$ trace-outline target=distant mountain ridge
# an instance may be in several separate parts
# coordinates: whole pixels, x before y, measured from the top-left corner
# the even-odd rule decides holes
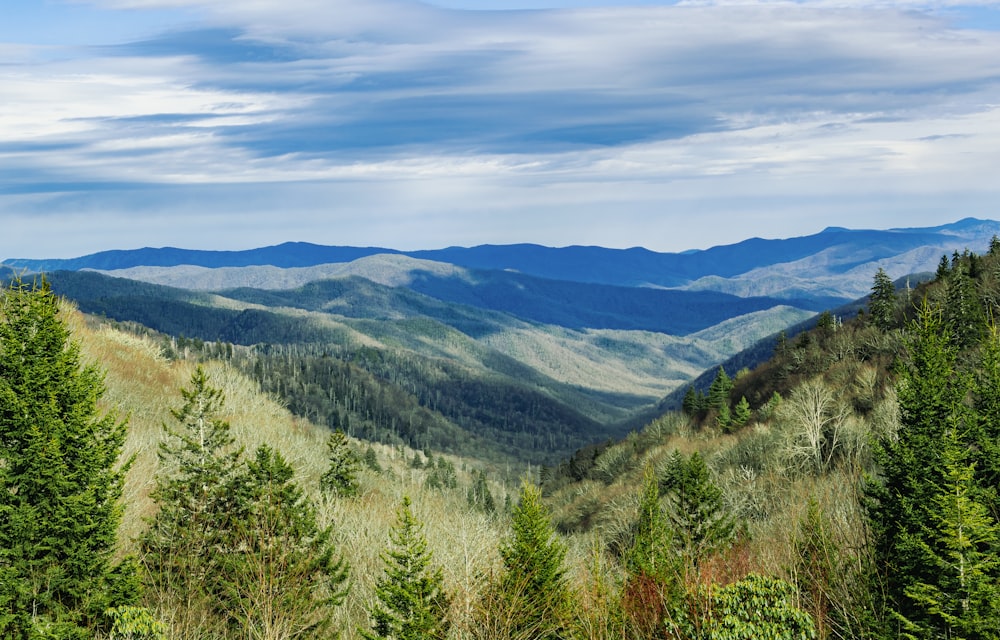
[[[549,247],[532,244],[492,245],[412,251],[375,247],[324,246],[300,241],[243,251],[206,251],[171,248],[152,248],[107,251],[70,259],[6,259],[2,264],[34,272],[92,269],[110,271],[140,267],[172,267],[187,265],[215,268],[248,267],[266,265],[282,268],[298,268],[349,262],[380,254],[400,255],[473,269],[515,271],[528,275],[557,280],[631,287],[696,288],[738,293],[738,288],[724,282],[712,285],[712,279],[732,280],[754,272],[754,279],[768,276],[768,270],[778,265],[790,265],[822,254],[822,264],[812,264],[808,273],[800,275],[808,289],[810,277],[834,277],[862,269],[869,283],[875,269],[867,267],[919,250],[932,255],[966,248],[981,250],[991,235],[1000,234],[1000,222],[968,218],[953,223],[929,228],[903,228],[884,230],[851,230],[832,226],[817,234],[787,239],[750,238],[739,243],[680,253],[660,253],[641,248],[613,249],[589,246]],[[852,298],[858,287],[856,282],[848,292],[840,291],[842,299]],[[927,270],[927,257],[918,265],[907,265],[914,270]],[[752,295],[780,295],[773,290]],[[891,273],[894,278],[905,274]]]
[[[290,243],[246,251],[201,251],[170,248],[104,252],[70,260],[7,260],[0,273],[45,272],[54,292],[75,302],[80,310],[120,322],[134,323],[176,338],[242,346],[290,372],[295,385],[279,387],[292,404],[311,397],[316,407],[333,403],[328,379],[308,377],[331,366],[329,357],[348,368],[363,365],[373,394],[403,398],[402,405],[440,413],[436,419],[478,438],[489,433],[501,450],[517,440],[524,456],[538,446],[537,456],[621,435],[657,413],[702,372],[750,366],[772,351],[775,334],[811,326],[820,310],[847,318],[863,306],[877,268],[883,268],[905,288],[936,268],[943,254],[983,250],[1000,230],[1000,222],[970,219],[934,228],[856,231],[832,227],[814,235],[784,240],[750,239],[737,244],[675,254],[590,247],[552,248],[526,244],[406,252],[374,247],[327,247],[306,243]],[[411,419],[394,415],[372,429],[395,429]],[[353,419],[366,420],[367,414],[352,403]]]

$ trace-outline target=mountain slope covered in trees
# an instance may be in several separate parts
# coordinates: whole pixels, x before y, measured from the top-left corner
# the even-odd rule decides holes
[[[1000,240],[984,255],[957,252],[941,259],[932,281],[911,290],[897,288],[883,271],[873,274],[872,295],[855,319],[821,313],[814,327],[775,343],[771,359],[750,371],[717,370],[707,392],[691,388],[681,412],[663,415],[620,441],[582,449],[559,466],[533,467],[519,484],[516,471],[426,450],[354,440],[292,415],[240,370],[240,358],[254,359],[248,346],[146,337],[142,328],[84,316],[64,306],[58,313],[84,360],[107,369],[106,388],[97,409],[130,416],[121,459],[135,455],[121,488],[123,508],[114,556],[138,558],[115,574],[136,579],[88,604],[61,599],[62,612],[29,600],[18,579],[28,573],[7,537],[0,541],[4,632],[66,637],[237,638],[268,629],[270,638],[316,637],[337,628],[347,637],[387,637],[401,620],[425,619],[424,634],[445,638],[576,637],[603,639],[996,637],[1000,630],[1000,525],[998,521],[1000,334],[992,320],[1000,309]],[[11,293],[4,293],[0,337],[5,364],[18,370],[27,351],[74,368],[53,329],[19,331]],[[0,450],[5,481],[22,481],[19,451],[54,446],[51,438],[17,426],[15,404],[35,401],[37,394],[0,393],[5,445],[16,432],[28,446]],[[55,345],[54,349],[19,350],[27,337]],[[80,448],[108,440],[97,431],[76,441]],[[19,487],[3,499],[30,501],[35,494]],[[51,538],[78,537],[73,531],[52,529]],[[57,495],[67,486],[42,482]],[[291,379],[292,373],[274,371],[274,379]],[[47,510],[34,519],[46,526]]]

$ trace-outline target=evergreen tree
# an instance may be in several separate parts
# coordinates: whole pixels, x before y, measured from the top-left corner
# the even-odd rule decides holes
[[[943,254],[936,270],[936,280],[941,281],[945,279],[949,276],[951,267],[947,255]]]
[[[121,512],[120,500],[126,466],[119,464],[127,428],[113,413],[99,415],[98,403],[104,391],[103,375],[95,365],[82,366],[79,345],[72,341],[60,313],[60,303],[44,281],[39,288],[16,281],[0,296],[0,527],[0,636],[16,639],[43,637],[64,638],[91,637],[107,608],[132,604],[136,597],[128,564],[116,565],[113,558]]]
[[[733,387],[733,382],[727,374],[722,366],[720,366],[714,379],[710,386],[707,398],[708,408],[718,411],[724,406],[728,407],[729,401],[729,394]]]
[[[866,508],[871,528],[877,568],[885,580],[886,609],[911,620],[919,613],[906,590],[916,583],[933,584],[937,570],[927,564],[920,543],[927,534],[927,524],[933,521],[933,506],[944,477],[942,450],[946,429],[969,423],[969,414],[964,401],[970,386],[969,378],[956,369],[957,352],[947,334],[940,314],[925,304],[917,320],[912,324],[907,345],[907,362],[902,371],[898,392],[901,425],[896,435],[883,437],[876,445],[874,453],[880,468],[880,479],[866,485]],[[886,629],[886,635],[896,635],[898,630]]]
[[[636,637],[654,637],[662,627],[672,606],[682,594],[682,585],[679,580],[680,572],[677,555],[673,552],[673,541],[670,527],[661,505],[658,480],[651,466],[645,472],[637,519],[633,527],[631,546],[624,554],[623,561],[626,575],[622,593],[622,603],[627,622]]]
[[[675,451],[660,482],[667,501],[666,513],[673,533],[674,543],[680,554],[686,572],[697,571],[701,561],[711,554],[724,550],[734,543],[737,533],[737,521],[724,504],[722,491],[711,480],[707,466],[700,454],[696,451],[687,460],[679,451]]]
[[[895,327],[896,295],[894,284],[881,266],[876,273],[868,304],[870,322],[881,331],[888,331]]]
[[[954,344],[961,349],[967,349],[979,343],[986,333],[986,315],[978,293],[975,279],[970,275],[963,264],[959,263],[954,269],[947,285],[947,300],[944,310],[944,320]]]
[[[536,638],[540,640],[564,637],[571,601],[571,596],[563,564],[567,550],[566,545],[557,537],[537,486],[526,482],[522,486],[519,503],[514,507],[511,517],[511,533],[502,543],[499,550],[504,570],[496,586],[502,598],[501,608],[511,621],[510,636]]]
[[[382,473],[383,470],[378,461],[377,455],[373,447],[370,444],[365,451],[362,460],[365,466],[376,473]]]
[[[488,486],[486,474],[483,470],[474,473],[473,484],[469,488],[467,494],[467,502],[470,508],[489,514],[493,514],[496,510],[496,506],[494,498]]]
[[[643,491],[641,495],[638,516],[635,524],[631,546],[624,558],[624,563],[627,573],[632,576],[646,575],[660,579],[674,578],[677,568],[676,557],[671,550],[673,544],[670,526],[661,505],[659,481],[652,468],[647,468],[644,474]]]
[[[359,470],[360,464],[358,457],[351,448],[346,435],[342,430],[336,429],[329,437],[327,443],[329,466],[320,479],[320,487],[323,492],[337,496],[350,497],[356,496],[359,492],[359,485],[356,477]]]
[[[706,400],[701,392],[695,389],[694,385],[689,385],[685,393],[682,403],[682,409],[685,415],[694,416],[705,409]]]
[[[987,508],[976,499],[977,489],[974,479],[974,465],[967,462],[968,450],[952,429],[945,436],[943,456],[945,472],[943,483],[935,497],[927,527],[927,534],[918,541],[924,562],[930,570],[923,579],[916,581],[905,588],[905,593],[914,603],[913,611],[904,625],[905,631],[925,637],[958,638],[1000,638],[1000,566],[1000,526]]]
[[[394,527],[390,532],[391,547],[382,556],[386,574],[376,584],[376,596],[379,602],[371,609],[372,631],[362,631],[363,637],[369,640],[383,639],[392,640],[445,640],[450,624],[447,617],[450,602],[443,586],[443,575],[440,568],[431,568],[432,556],[423,533],[423,525],[412,514],[410,498],[405,497]]]
[[[738,427],[745,426],[750,420],[752,413],[749,403],[745,396],[741,396],[741,398],[734,409],[733,413],[732,424]]]
[[[227,543],[219,560],[218,572],[209,579],[216,588],[222,608],[241,636],[255,640],[270,640],[325,637],[334,608],[347,596],[348,565],[343,559],[335,555],[330,527],[322,528],[318,525],[314,508],[293,480],[294,471],[277,451],[263,444],[234,484],[238,495],[238,503],[230,529],[224,533]]]
[[[216,598],[209,588],[231,526],[230,518],[239,507],[234,483],[241,466],[242,450],[235,446],[229,423],[217,417],[225,404],[222,390],[211,386],[206,372],[199,366],[192,375],[189,387],[181,390],[183,405],[171,411],[177,426],[163,426],[169,436],[162,442],[158,453],[160,464],[152,497],[159,508],[140,542],[146,574],[149,597],[158,609],[172,611],[172,638],[203,637],[217,621],[212,619]]]

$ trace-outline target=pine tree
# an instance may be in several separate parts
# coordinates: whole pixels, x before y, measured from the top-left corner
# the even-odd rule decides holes
[[[707,466],[700,454],[696,451],[687,460],[679,451],[675,451],[661,480],[661,488],[667,502],[666,514],[673,533],[674,545],[679,551],[686,572],[696,572],[702,561],[710,554],[725,550],[735,542],[737,531],[737,521],[724,504],[722,491],[711,480]]]
[[[936,281],[943,281],[949,276],[951,267],[947,255],[943,254],[936,270]]]
[[[657,631],[662,627],[670,609],[681,595],[680,572],[677,555],[673,552],[673,541],[670,527],[660,501],[659,482],[651,466],[645,472],[637,519],[633,527],[633,534],[630,548],[625,552],[623,560],[626,576],[622,591],[622,604],[629,624],[633,629],[633,637],[655,637]]]
[[[985,320],[986,316],[974,279],[963,264],[959,263],[954,269],[947,285],[947,301],[944,307],[944,319],[952,340],[959,349],[969,348],[977,344],[984,338],[987,327]]]
[[[525,481],[521,487],[520,499],[511,516],[511,533],[502,543],[499,550],[504,569],[496,587],[502,598],[501,607],[511,620],[510,636],[535,638],[539,640],[564,637],[566,621],[570,612],[571,596],[563,564],[567,550],[566,546],[556,535],[538,487]]]
[[[347,594],[348,567],[346,561],[334,554],[331,529],[319,527],[314,508],[293,480],[294,471],[277,451],[262,444],[234,484],[239,498],[230,529],[224,532],[226,543],[219,559],[217,573],[209,578],[232,625],[239,629],[239,636],[257,640],[282,640],[292,638],[322,638],[329,626],[334,607],[342,603]]]
[[[496,511],[496,506],[494,498],[488,486],[486,473],[481,470],[474,474],[473,484],[469,488],[467,492],[467,502],[470,508],[489,514],[494,514]]]
[[[638,516],[634,528],[634,533],[631,545],[624,558],[624,563],[627,573],[634,576],[645,574],[660,579],[672,578],[676,572],[676,556],[671,552],[672,538],[670,527],[660,501],[660,492],[659,481],[652,468],[647,468],[644,474],[643,491],[641,495]]]
[[[727,374],[724,368],[720,366],[714,379],[710,386],[707,398],[707,404],[709,409],[719,411],[725,405],[728,409],[729,399],[729,394],[733,387],[733,383],[731,379]]]
[[[739,427],[744,426],[750,421],[752,413],[749,402],[743,395],[733,411],[732,425]]]
[[[238,506],[234,482],[241,465],[242,450],[235,446],[229,423],[217,417],[224,404],[223,391],[210,385],[208,376],[201,366],[192,375],[189,388],[180,390],[184,405],[171,411],[177,426],[163,425],[169,437],[161,443],[159,453],[160,466],[152,496],[159,508],[140,542],[149,596],[157,608],[173,612],[172,637],[203,637],[213,623],[211,619],[215,598],[208,588],[225,543],[225,535],[231,526],[231,518]]]
[[[881,266],[876,273],[868,304],[869,316],[873,325],[882,331],[888,331],[895,327],[896,295],[894,284]]]
[[[925,304],[913,325],[907,343],[907,362],[902,372],[898,391],[901,425],[895,437],[883,437],[876,445],[874,453],[880,468],[880,478],[866,485],[866,509],[872,531],[873,551],[878,569],[885,581],[886,609],[910,620],[918,613],[906,592],[911,585],[919,583],[933,584],[935,569],[927,565],[919,541],[925,537],[927,524],[933,520],[932,512],[935,499],[944,477],[942,446],[946,429],[968,423],[970,416],[964,401],[970,386],[969,377],[956,368],[957,351],[948,336],[940,314]],[[895,635],[898,631],[888,628],[886,634]]]
[[[412,514],[410,498],[405,497],[394,527],[390,532],[391,547],[381,556],[386,570],[376,586],[376,596],[379,602],[371,609],[372,630],[360,632],[368,640],[384,639],[391,640],[445,640],[450,624],[447,616],[450,600],[444,589],[442,569],[431,567],[432,556],[423,533],[423,525]]]
[[[357,479],[360,463],[359,459],[348,443],[346,434],[338,428],[329,437],[327,443],[329,466],[320,478],[320,487],[323,492],[337,496],[350,497],[358,495],[359,491],[359,485]]]
[[[0,296],[0,488],[0,635],[6,638],[58,637],[63,638],[90,637],[109,607],[132,604],[136,597],[128,564],[115,565],[113,558],[121,509],[120,501],[126,465],[119,465],[127,427],[112,413],[99,415],[98,403],[104,391],[103,375],[95,365],[82,366],[79,345],[71,340],[68,329],[60,316],[60,303],[44,281],[39,288],[16,281]]]
[[[978,501],[973,464],[967,463],[968,451],[954,430],[949,430],[945,436],[943,456],[945,471],[944,479],[931,509],[927,535],[919,539],[918,545],[929,571],[924,578],[907,586],[904,594],[914,602],[913,611],[904,625],[905,631],[927,637],[958,638],[1000,638],[1000,568],[1000,526],[986,507]]]

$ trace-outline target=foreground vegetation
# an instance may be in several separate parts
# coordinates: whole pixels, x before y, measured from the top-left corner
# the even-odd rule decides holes
[[[692,389],[683,413],[665,415],[622,441],[583,449],[558,467],[537,469],[520,478],[470,459],[353,439],[289,414],[229,363],[165,357],[161,344],[110,328],[61,305],[49,291],[17,285],[3,296],[0,407],[4,490],[0,507],[0,631],[5,637],[256,638],[360,637],[373,638],[994,638],[1000,636],[1000,449],[1000,334],[990,322],[1000,301],[1000,243],[983,257],[967,253],[943,260],[934,283],[899,295],[879,272],[865,313],[848,323],[827,314],[793,342],[780,339],[773,359],[752,372],[719,372],[708,394]],[[81,539],[82,524],[102,532],[86,548],[62,542]],[[44,451],[54,466],[29,463],[26,451]],[[22,418],[36,399],[38,418]]]

